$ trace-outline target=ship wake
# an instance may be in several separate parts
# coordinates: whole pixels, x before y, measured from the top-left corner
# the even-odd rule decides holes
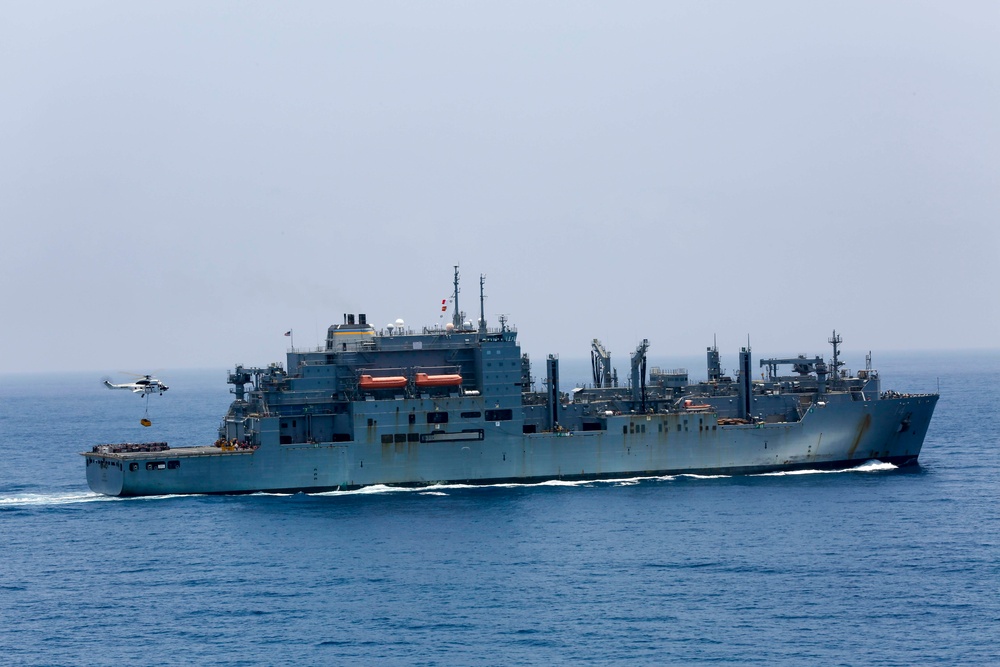
[[[71,493],[51,494],[32,494],[0,495],[0,510],[11,508],[55,506],[99,502],[142,501],[175,498],[188,498],[192,496],[177,494],[169,495],[134,497],[130,498],[109,496],[92,492],[75,492]]]
[[[113,501],[119,499],[113,497],[91,492],[75,492],[73,493],[51,494],[24,494],[0,496],[0,509],[7,508],[39,506],[50,506],[94,502]]]

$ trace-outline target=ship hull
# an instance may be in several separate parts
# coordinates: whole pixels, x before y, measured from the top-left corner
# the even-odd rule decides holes
[[[518,422],[485,422],[477,429],[440,433],[426,440],[385,442],[374,433],[349,442],[279,444],[269,441],[252,450],[225,451],[215,447],[182,447],[160,452],[85,453],[88,484],[93,491],[112,496],[271,492],[316,492],[381,484],[407,486],[453,483],[481,484],[653,476],[677,474],[749,474],[779,471],[852,467],[872,458],[898,465],[916,464],[938,396],[928,395],[812,406],[799,421],[725,425],[711,412],[608,416],[599,430],[522,433]]]

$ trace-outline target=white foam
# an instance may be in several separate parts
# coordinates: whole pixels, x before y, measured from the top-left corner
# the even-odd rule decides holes
[[[395,493],[404,492],[411,489],[401,487],[394,487],[380,484],[362,487],[358,489],[348,490],[340,490],[312,493],[307,494],[313,496],[330,496],[353,495],[363,495],[389,493]]]
[[[828,470],[810,469],[761,473],[753,476],[783,476],[800,475],[823,474],[855,473],[860,472],[883,472],[897,469],[896,465],[876,460],[870,460],[858,466],[849,468]]]
[[[92,492],[80,492],[78,493],[54,494],[27,494],[15,496],[0,496],[0,508],[7,507],[52,506],[96,502],[139,502],[186,498],[201,494],[177,494],[146,496],[124,497],[109,496]]]
[[[602,479],[560,480],[549,480],[537,482],[511,482],[492,484],[437,484],[420,487],[400,487],[384,485],[373,485],[351,490],[340,490],[311,493],[307,495],[316,496],[372,495],[387,493],[416,493],[420,495],[446,496],[448,491],[470,489],[508,489],[542,487],[581,487],[601,485],[626,486],[637,485],[645,481],[673,481],[680,477],[686,477],[694,479],[706,479],[729,478],[729,475],[711,475],[681,474],[675,475]]]
[[[680,474],[676,477],[685,477],[695,479],[715,479],[730,478],[732,475],[721,475],[723,474],[715,475],[686,474]]]
[[[0,507],[46,506],[105,501],[113,501],[121,499],[92,492],[81,492],[79,493],[55,494],[27,494],[11,496],[0,496]]]
[[[532,484],[526,484],[522,486],[542,486],[565,487],[573,487],[595,483],[598,480],[549,480]]]
[[[872,460],[850,470],[856,472],[880,472],[898,469],[898,466],[893,464],[876,460]]]

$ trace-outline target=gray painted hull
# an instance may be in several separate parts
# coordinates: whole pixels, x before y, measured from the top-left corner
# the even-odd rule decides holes
[[[488,484],[497,482],[649,476],[683,473],[740,474],[787,470],[844,467],[876,459],[901,465],[916,464],[938,396],[920,395],[869,401],[847,401],[814,406],[797,422],[720,425],[714,412],[608,416],[604,430],[522,433],[518,421],[482,423],[482,436],[438,441],[382,442],[376,431],[360,429],[356,440],[343,442],[280,444],[271,438],[253,450],[225,451],[216,447],[182,447],[154,453],[84,453],[88,484],[95,492],[115,496],[221,493],[319,491],[375,485],[424,485],[453,482]]]

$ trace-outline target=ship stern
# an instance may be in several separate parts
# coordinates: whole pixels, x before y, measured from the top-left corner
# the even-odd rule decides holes
[[[118,496],[122,495],[124,480],[123,462],[112,457],[101,456],[88,452],[82,453],[86,460],[86,473],[88,485],[92,491],[109,496]]]

